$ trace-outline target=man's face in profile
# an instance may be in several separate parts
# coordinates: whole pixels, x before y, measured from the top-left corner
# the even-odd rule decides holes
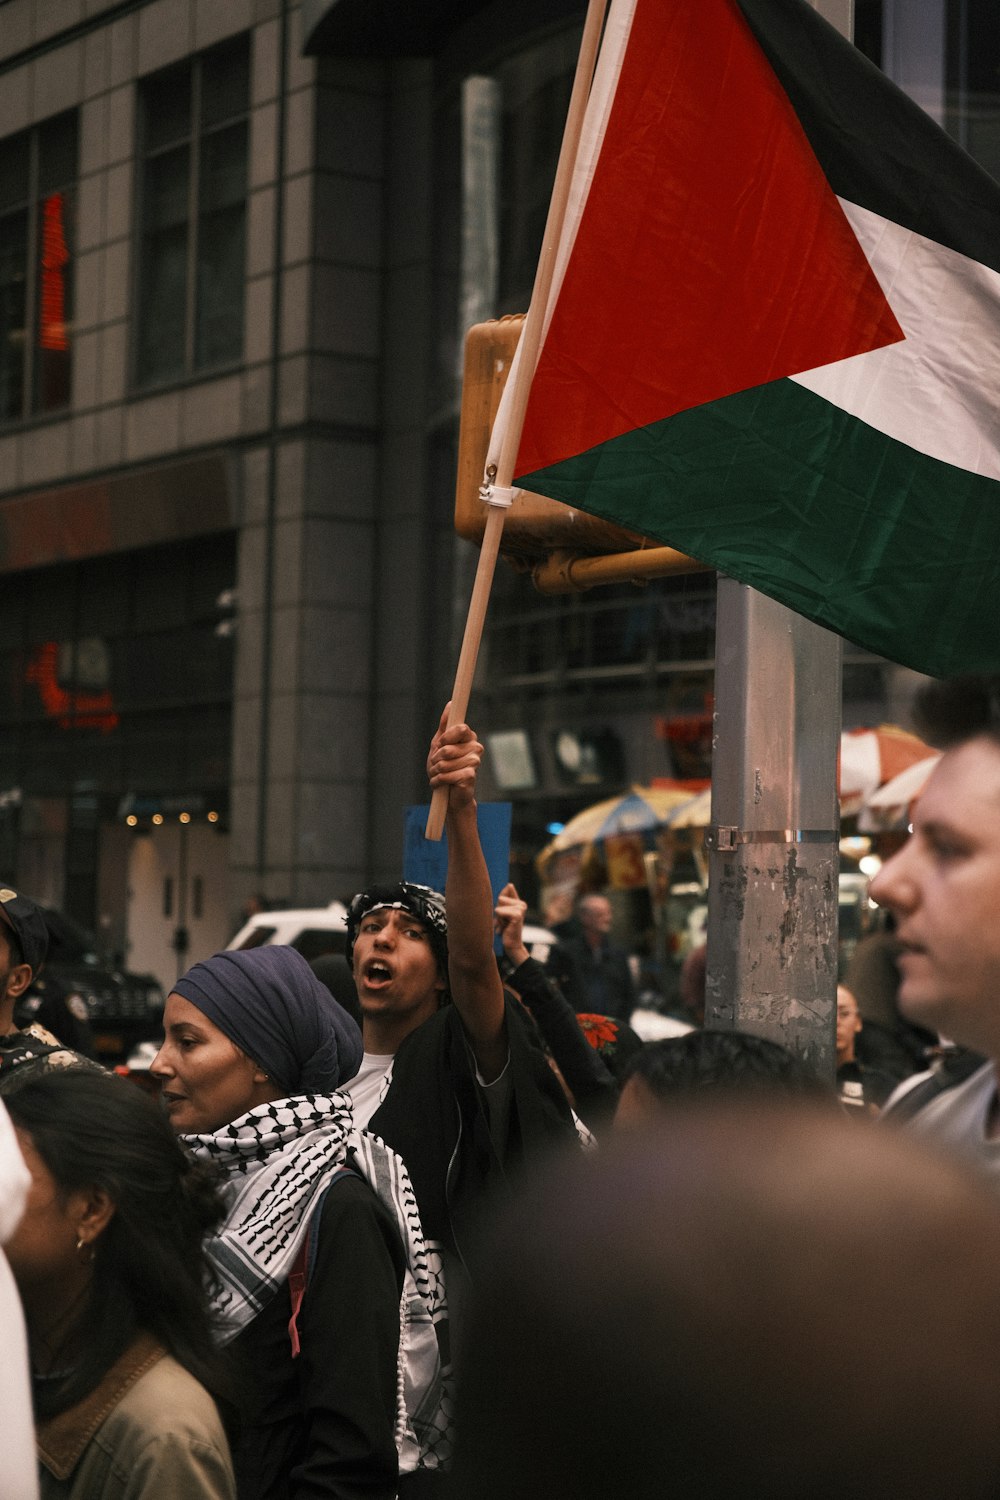
[[[1000,1057],[1000,745],[983,735],[944,754],[915,808],[912,837],[874,878],[871,895],[895,914],[901,944],[899,1004],[908,1019],[995,1058]]]

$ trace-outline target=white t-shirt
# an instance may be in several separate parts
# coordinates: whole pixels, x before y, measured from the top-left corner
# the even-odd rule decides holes
[[[355,1130],[367,1129],[369,1121],[385,1097],[391,1078],[394,1054],[376,1054],[365,1052],[359,1071],[345,1086],[352,1100]]]

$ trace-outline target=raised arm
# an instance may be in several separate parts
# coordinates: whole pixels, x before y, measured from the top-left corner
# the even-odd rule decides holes
[[[524,942],[522,928],[528,908],[511,882],[499,894],[494,915],[496,929],[500,936],[511,971],[506,977],[507,984],[534,1018],[536,1025],[573,1096],[573,1102],[581,1118],[596,1131],[610,1124],[619,1090],[615,1079],[597,1052],[586,1039],[574,1011],[542,964],[532,957]]]
[[[502,1072],[507,1056],[503,991],[493,949],[493,903],[489,877],[479,838],[475,789],[483,748],[468,725],[460,724],[447,728],[447,708],[430,746],[427,767],[431,787],[448,786],[449,797],[445,828],[448,845],[448,869],[445,894],[447,906],[450,990],[484,1082],[490,1082]]]
[[[513,968],[517,968],[531,956],[524,942],[523,926],[527,911],[527,903],[520,898],[513,883],[509,881],[499,894],[494,912],[494,929],[500,937],[506,958]]]

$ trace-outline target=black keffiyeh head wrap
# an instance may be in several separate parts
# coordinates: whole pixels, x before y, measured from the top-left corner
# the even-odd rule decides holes
[[[288,946],[268,945],[253,949],[222,952],[193,966],[174,986],[174,992],[187,999],[263,1069],[288,1096],[333,1091],[357,1074],[364,1050],[358,1026],[314,974],[304,957]]]
[[[448,981],[448,953],[445,899],[441,893],[429,887],[404,881],[391,884],[374,885],[354,896],[348,909],[346,955],[351,962],[355,942],[362,919],[373,910],[387,908],[402,910],[417,918],[427,929],[429,941],[442,977]]]

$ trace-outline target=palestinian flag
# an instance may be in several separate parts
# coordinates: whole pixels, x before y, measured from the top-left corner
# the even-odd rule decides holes
[[[516,482],[679,548],[877,653],[935,675],[1000,668],[1000,187],[803,0],[612,0],[516,465]]]

